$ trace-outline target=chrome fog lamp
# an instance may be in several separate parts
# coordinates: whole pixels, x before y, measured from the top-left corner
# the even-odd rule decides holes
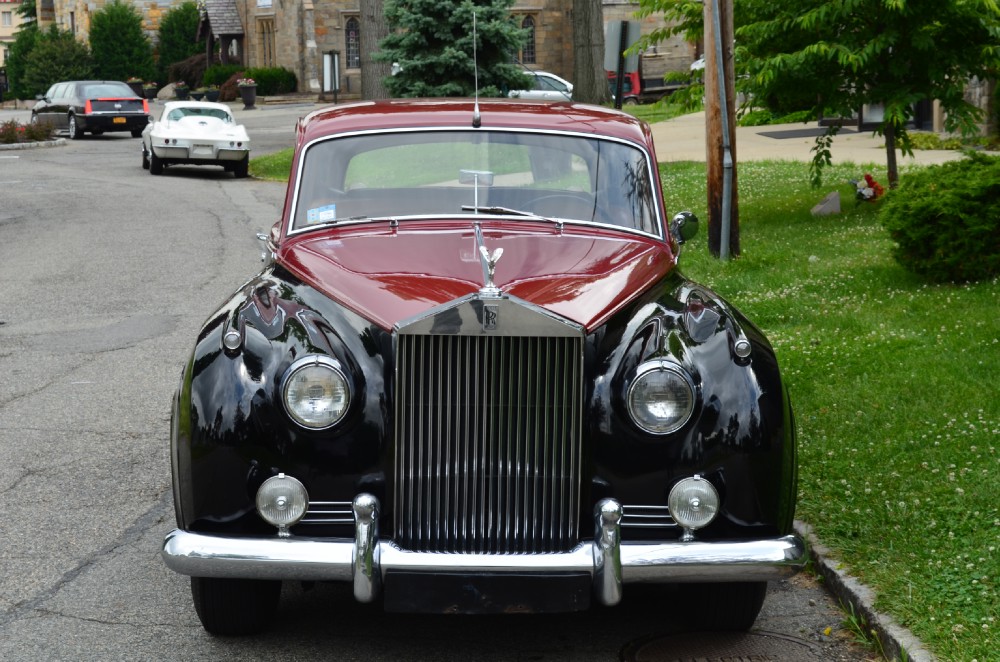
[[[256,502],[257,511],[264,520],[279,529],[279,537],[289,537],[288,529],[302,519],[308,507],[308,494],[302,483],[293,477],[280,473],[265,481],[257,491]]]
[[[668,506],[670,514],[674,521],[685,530],[683,540],[693,540],[693,531],[705,527],[714,520],[718,512],[720,500],[717,491],[711,483],[699,475],[689,478],[685,478],[674,485],[668,496]]]
[[[350,403],[350,387],[346,377],[335,360],[324,356],[307,356],[293,363],[282,378],[282,393],[286,410],[293,420],[304,427],[312,429],[325,429],[333,426],[343,418]]]
[[[693,382],[684,369],[677,365],[666,361],[654,361],[642,365],[638,368],[636,376],[628,391],[628,411],[635,424],[647,432],[658,435],[663,435],[675,432],[687,423],[695,409],[695,388]]]

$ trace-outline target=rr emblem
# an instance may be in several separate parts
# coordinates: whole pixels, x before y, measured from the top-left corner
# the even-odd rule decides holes
[[[484,304],[483,313],[483,331],[493,331],[497,329],[498,325],[499,306],[496,304]]]

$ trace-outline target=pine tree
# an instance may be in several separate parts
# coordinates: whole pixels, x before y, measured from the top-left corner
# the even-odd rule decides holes
[[[486,97],[502,97],[510,89],[523,89],[531,83],[530,79],[512,59],[523,44],[526,34],[514,21],[510,11],[514,0],[385,0],[385,15],[394,32],[382,40],[376,59],[393,63],[397,73],[386,80],[387,89],[396,97],[429,97],[474,96],[476,92],[476,67],[478,63],[478,95]],[[475,60],[473,44],[473,13],[476,23]]]

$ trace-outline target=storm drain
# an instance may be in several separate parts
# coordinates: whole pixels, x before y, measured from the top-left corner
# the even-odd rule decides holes
[[[623,653],[623,662],[819,662],[829,660],[820,646],[808,641],[780,634],[763,631],[746,633],[728,633],[724,632],[667,634],[656,637],[649,637],[629,645]]]

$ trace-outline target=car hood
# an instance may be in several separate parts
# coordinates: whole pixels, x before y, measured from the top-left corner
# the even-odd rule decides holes
[[[473,226],[456,227],[425,223],[404,224],[375,231],[368,225],[350,230],[311,233],[286,239],[278,252],[276,260],[310,285],[385,329],[436,306],[478,291],[484,284],[484,273]],[[524,223],[483,225],[484,244],[491,253],[502,247],[503,253],[495,267],[495,284],[505,293],[519,297],[592,330],[628,302],[671,271],[675,262],[666,244],[660,240],[619,232]]]

